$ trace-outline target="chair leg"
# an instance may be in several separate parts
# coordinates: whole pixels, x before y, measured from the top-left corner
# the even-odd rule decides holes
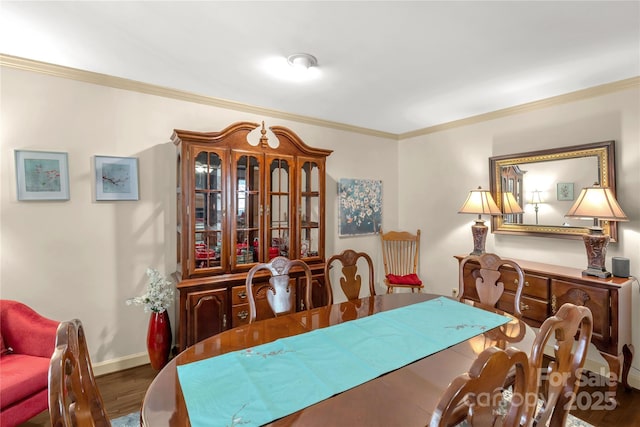
[[[393,293],[393,288],[392,286],[388,286],[387,289],[387,294],[389,294]]]

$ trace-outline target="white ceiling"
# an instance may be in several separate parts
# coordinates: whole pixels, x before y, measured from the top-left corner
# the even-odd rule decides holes
[[[398,134],[640,75],[640,1],[513,1],[509,2],[365,1],[274,2],[270,1],[123,2],[49,1],[33,2],[0,0],[0,53],[96,72],[251,105],[381,131]],[[321,76],[312,82],[296,83],[277,80],[263,70],[264,61],[274,56],[284,56],[305,51],[318,57]]]

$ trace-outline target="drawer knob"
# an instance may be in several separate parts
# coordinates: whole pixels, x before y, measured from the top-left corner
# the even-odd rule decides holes
[[[524,287],[529,287],[530,285],[528,281],[525,281],[524,283]],[[519,280],[518,279],[514,279],[514,284],[517,286],[519,282]]]
[[[529,305],[525,304],[522,302],[520,302],[520,309],[521,311],[525,311],[530,309]]]
[[[238,292],[237,296],[241,299],[245,299],[247,297],[246,292],[246,290],[241,290],[243,291]]]
[[[243,320],[247,318],[249,314],[247,310],[242,310],[237,313],[237,317]]]

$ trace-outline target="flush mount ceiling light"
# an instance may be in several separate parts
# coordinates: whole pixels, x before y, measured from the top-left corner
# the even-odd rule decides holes
[[[316,58],[312,55],[304,53],[297,53],[287,57],[283,56],[275,56],[267,58],[261,63],[261,68],[276,79],[290,82],[301,83],[311,82],[319,78],[322,74]]]
[[[317,66],[317,59],[312,55],[305,53],[297,53],[287,57],[287,61],[289,65],[297,69],[309,70],[309,68]]]

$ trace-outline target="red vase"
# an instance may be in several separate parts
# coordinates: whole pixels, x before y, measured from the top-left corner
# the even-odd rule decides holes
[[[151,365],[153,369],[158,370],[162,369],[168,363],[172,340],[172,336],[169,317],[166,310],[161,313],[153,312],[150,318],[147,339],[147,347]]]

